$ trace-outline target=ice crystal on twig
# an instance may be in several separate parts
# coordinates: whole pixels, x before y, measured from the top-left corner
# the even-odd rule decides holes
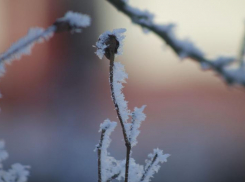
[[[140,132],[139,129],[141,125],[142,121],[144,121],[146,117],[146,116],[143,112],[146,106],[147,105],[144,105],[140,108],[135,107],[134,112],[132,112],[131,117],[132,115],[132,120],[130,132],[130,142],[132,146],[135,146],[137,143],[137,136],[138,136]]]
[[[5,142],[2,140],[0,140],[0,169],[2,166],[2,162],[8,158],[8,154],[6,150],[5,149]]]
[[[240,67],[238,68],[225,68],[224,71],[225,75],[224,73],[224,79],[228,81],[226,82],[230,82],[230,84],[245,84],[245,69],[244,67]],[[236,82],[233,82],[233,80],[229,80],[229,78],[232,78],[236,80]]]
[[[153,150],[153,153],[151,153],[147,156],[150,158],[146,160],[146,164],[145,166],[144,173],[141,179],[142,182],[149,182],[151,177],[153,177],[154,173],[157,173],[159,171],[160,167],[159,163],[167,162],[167,158],[171,155],[167,154],[163,154],[163,151],[157,148]]]
[[[128,109],[128,103],[125,99],[125,97],[122,91],[123,87],[123,83],[126,83],[126,79],[128,78],[128,74],[125,72],[124,67],[125,66],[118,62],[115,62],[114,65],[113,70],[114,68],[113,81],[113,90],[115,97],[116,102],[119,108],[119,112],[122,118],[122,120],[125,125],[127,133],[127,137],[129,134],[129,130],[130,126],[127,123],[130,113],[130,112]]]
[[[77,32],[78,33],[82,31],[82,28],[86,28],[86,27],[90,26],[91,22],[91,18],[88,15],[75,12],[69,11],[65,14],[65,16],[56,20],[55,25],[57,25],[57,30],[55,31],[69,31],[69,30],[73,32]],[[64,30],[62,30],[63,27]],[[62,28],[60,28],[61,26]]]
[[[115,51],[116,55],[122,55],[123,51],[123,41],[125,37],[126,36],[122,34],[127,30],[123,28],[119,29],[115,29],[111,32],[112,31],[107,31],[100,35],[98,41],[97,40],[96,45],[97,49],[95,53],[101,60],[106,53],[106,49],[109,45],[108,39],[109,41],[110,37],[114,37],[118,42],[118,46],[117,46]]]
[[[121,161],[117,161],[114,157],[110,156],[107,150],[111,142],[110,136],[111,134],[114,130],[117,124],[116,122],[112,122],[108,119],[107,119],[100,125],[100,128],[99,132],[101,132],[101,138],[99,143],[96,147],[98,154],[98,169],[99,181],[101,182],[105,182],[109,180],[110,179],[114,179],[118,177],[119,177],[121,171],[122,165],[121,166]]]

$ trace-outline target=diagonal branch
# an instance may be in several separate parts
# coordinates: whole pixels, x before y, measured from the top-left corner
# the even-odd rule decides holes
[[[4,74],[5,70],[4,69],[4,64],[6,63],[10,63],[14,60],[16,59],[20,59],[23,55],[29,55],[31,54],[31,50],[35,43],[40,43],[51,38],[53,34],[67,31],[76,32],[81,32],[81,29],[86,27],[90,25],[90,21],[91,21],[89,16],[78,13],[75,13],[70,11],[66,13],[64,17],[57,19],[51,26],[44,30],[43,28],[31,28],[26,36],[23,37],[16,42],[5,52],[0,55],[0,76]]]
[[[175,36],[173,30],[174,26],[173,24],[165,25],[161,25],[157,24],[153,21],[154,19],[152,14],[147,11],[142,11],[136,8],[130,6],[126,1],[122,0],[107,0],[108,2],[131,19],[133,23],[137,24],[143,28],[151,31],[157,35],[167,43],[172,49],[176,54],[182,58],[186,58],[187,57],[201,64],[203,67],[211,69],[219,75],[229,84],[237,84],[245,87],[245,70],[238,69],[236,70],[231,70],[226,68],[227,65],[235,61],[235,58],[227,58],[220,62],[220,59],[214,60],[210,60],[205,57],[201,50],[198,49],[193,43],[188,40],[178,40]]]
[[[31,33],[32,29],[34,31],[41,31],[39,32],[35,32],[38,34],[25,41],[23,41],[17,42],[16,46],[13,47],[13,46],[7,51],[0,56],[0,63],[5,61],[6,60],[14,59],[15,58],[19,59],[21,55],[17,55],[17,56],[15,55],[23,49],[29,46],[35,42],[39,42],[37,41],[48,36],[51,36],[56,30],[56,26],[53,25],[43,31],[44,30],[40,28],[30,29],[29,33]]]
[[[146,164],[145,169],[140,181],[142,182],[146,182],[150,181],[150,178],[152,178],[155,172],[156,173],[157,173],[160,167],[159,163],[167,162],[167,158],[171,155],[167,154],[163,154],[163,151],[157,148],[152,151],[154,152],[150,154],[147,156],[151,159],[146,160]]]
[[[115,179],[119,176],[121,172],[120,172],[116,174],[115,174],[106,181],[106,182],[110,182]]]
[[[148,166],[145,170],[141,179],[141,181],[145,181],[143,180],[145,179],[148,172],[155,162],[158,156],[158,154],[156,153],[153,158],[149,165]]]

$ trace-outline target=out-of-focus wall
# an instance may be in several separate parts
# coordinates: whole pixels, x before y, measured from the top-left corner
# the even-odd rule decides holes
[[[98,129],[101,122],[105,119],[117,120],[111,99],[108,81],[108,63],[107,59],[99,60],[94,54],[94,45],[99,35],[104,31],[123,27],[127,29],[123,56],[117,57],[125,66],[130,77],[124,91],[131,110],[136,106],[147,105],[145,112],[148,117],[142,126],[138,144],[133,150],[133,156],[139,163],[143,164],[146,157],[155,147],[163,148],[166,153],[172,154],[167,163],[164,163],[159,173],[155,176],[154,181],[158,182],[187,181],[212,182],[223,181],[244,181],[245,153],[244,141],[245,137],[245,98],[244,91],[228,87],[210,71],[201,71],[200,66],[187,59],[182,61],[157,37],[151,33],[145,35],[139,27],[131,23],[127,17],[120,13],[105,1],[64,0],[40,1],[24,0],[20,1],[0,1],[0,22],[1,26],[0,35],[0,48],[2,53],[15,41],[26,33],[29,27],[37,26],[46,27],[53,23],[56,18],[63,16],[66,11],[73,10],[91,15],[92,21],[92,26],[83,30],[82,34],[75,34],[65,33],[57,35],[48,42],[35,46],[31,56],[25,56],[8,67],[5,75],[0,81],[0,90],[4,97],[0,101],[1,112],[0,117],[0,137],[6,141],[10,158],[4,163],[6,167],[15,162],[32,165],[30,181],[74,182],[81,181],[88,182],[97,180],[97,155],[93,151],[99,139]],[[163,1],[157,0],[147,1],[131,0],[132,5],[155,12],[158,22],[168,23],[173,22],[177,23],[177,35],[182,38],[188,37],[192,40],[205,52],[208,57],[214,57],[218,55],[234,55],[238,52],[243,30],[244,2],[227,0],[221,2],[208,0],[204,1],[188,0],[184,1],[170,0]],[[125,151],[120,126],[112,136],[113,140],[110,149],[111,154],[119,159],[124,159]]]

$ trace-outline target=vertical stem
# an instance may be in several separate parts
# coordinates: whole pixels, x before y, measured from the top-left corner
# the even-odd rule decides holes
[[[128,182],[129,170],[130,155],[131,151],[131,145],[125,147],[127,148],[126,151],[127,149],[126,154],[126,163],[125,178],[125,182]]]
[[[102,150],[98,149],[98,182],[101,182],[101,151]]]
[[[128,138],[124,124],[122,118],[120,114],[120,111],[118,105],[116,101],[114,90],[113,79],[114,67],[114,63],[115,55],[114,53],[110,51],[110,58],[109,56],[110,64],[110,70],[109,68],[110,76],[110,86],[113,102],[116,109],[117,115],[121,125],[125,142],[126,150],[126,156],[125,173],[125,182],[128,182],[129,170],[129,165],[131,149],[131,145]]]
[[[101,135],[100,142],[97,148],[98,156],[98,182],[102,182],[101,169],[101,149],[104,136],[105,130],[102,130]]]

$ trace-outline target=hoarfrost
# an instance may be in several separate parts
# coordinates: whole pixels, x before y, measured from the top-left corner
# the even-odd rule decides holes
[[[144,105],[140,108],[135,107],[134,112],[130,115],[132,115],[132,125],[130,133],[130,142],[132,146],[135,146],[137,143],[137,138],[140,132],[139,129],[141,125],[142,121],[144,121],[146,117],[146,116],[143,112],[146,106],[147,105]]]
[[[123,83],[126,83],[126,79],[128,78],[128,74],[126,73],[124,69],[124,65],[118,62],[115,62],[114,65],[113,69],[114,69],[113,79],[113,83],[114,89],[113,91],[115,96],[116,102],[117,103],[119,108],[119,112],[121,116],[124,123],[126,124],[130,114],[130,112],[128,109],[128,103],[129,102],[125,101],[125,97],[123,93],[122,92],[123,86],[124,88]]]
[[[167,158],[171,155],[167,154],[163,154],[163,151],[157,148],[153,150],[153,153],[151,153],[147,156],[150,158],[146,160],[145,171],[143,176],[141,180],[143,182],[149,182],[151,177],[153,177],[154,173],[157,173],[160,168],[159,162],[160,163],[167,162]]]
[[[119,29],[115,29],[111,32],[112,31],[107,31],[100,35],[98,41],[97,40],[96,45],[97,49],[95,53],[100,59],[102,59],[105,53],[105,49],[106,49],[108,45],[106,45],[106,43],[110,36],[114,36],[118,42],[119,44],[119,46],[117,50],[116,55],[122,55],[123,53],[123,41],[125,37],[126,36],[122,34],[127,31],[125,30],[127,29],[121,28]]]
[[[81,28],[85,28],[89,26],[90,26],[91,22],[91,18],[88,15],[75,12],[69,11],[65,14],[65,16],[63,17],[58,19],[58,21],[63,21],[68,22],[71,27],[72,27],[72,31],[79,32],[81,32]]]
[[[27,182],[27,179],[29,175],[29,173],[28,169],[30,168],[29,166],[25,166],[18,163],[12,165],[10,169],[6,171],[6,170],[3,169],[2,161],[7,159],[8,155],[7,151],[5,149],[5,145],[4,141],[1,140],[0,143],[0,182]]]

